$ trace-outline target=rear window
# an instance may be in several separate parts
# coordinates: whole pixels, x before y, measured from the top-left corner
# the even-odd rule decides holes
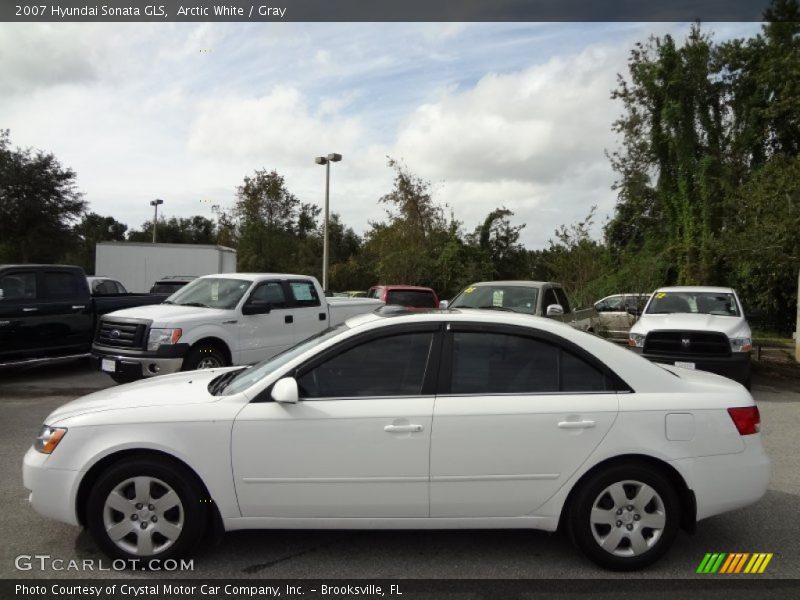
[[[432,292],[421,290],[390,290],[387,295],[386,304],[407,306],[419,308],[436,308],[435,296]]]
[[[158,294],[164,293],[171,294],[185,286],[189,282],[171,282],[169,283],[157,283],[151,288],[150,292]]]
[[[73,298],[81,296],[85,294],[83,284],[85,278],[77,273],[71,272],[67,272],[47,271],[42,274],[43,291],[42,297],[55,299],[62,298]]]

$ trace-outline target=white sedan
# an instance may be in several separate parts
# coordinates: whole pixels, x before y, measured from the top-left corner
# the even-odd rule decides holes
[[[214,521],[226,530],[287,528],[396,529],[494,528],[566,529],[577,546],[592,560],[608,569],[641,569],[666,553],[680,527],[692,530],[697,521],[756,502],[766,491],[771,466],[762,446],[758,409],[745,387],[713,374],[657,365],[601,339],[547,319],[502,312],[456,310],[395,316],[385,310],[354,318],[258,365],[180,373],[104,390],[66,404],[52,413],[24,460],[24,482],[35,510],[47,517],[88,528],[99,546],[112,557],[127,559],[171,558],[189,553]]]

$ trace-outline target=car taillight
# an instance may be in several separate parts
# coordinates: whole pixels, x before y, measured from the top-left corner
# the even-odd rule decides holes
[[[727,408],[728,412],[732,419],[740,435],[748,435],[760,432],[760,414],[757,406],[749,406],[751,407]]]

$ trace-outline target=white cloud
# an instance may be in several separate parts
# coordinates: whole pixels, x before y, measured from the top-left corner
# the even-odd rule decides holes
[[[603,150],[615,142],[609,128],[618,109],[608,97],[625,50],[596,45],[574,56],[558,57],[518,72],[486,75],[471,89],[444,92],[438,101],[419,107],[402,125],[391,153],[404,159],[412,170],[429,179],[443,182],[438,196],[454,208],[456,215],[470,227],[496,206],[504,205],[516,213],[515,219],[528,224],[523,236],[527,243],[538,246],[546,243],[556,226],[582,218],[594,203],[606,208],[614,207],[610,187],[613,177]]]
[[[270,162],[283,165],[298,161],[305,161],[317,154],[328,154],[327,148],[338,147],[342,153],[353,149],[361,133],[359,124],[355,119],[315,116],[302,92],[292,87],[278,85],[269,94],[259,97],[228,96],[203,101],[199,104],[197,114],[193,122],[188,144],[189,152],[201,157],[212,157],[223,160],[240,159],[244,157],[260,157],[260,162]],[[323,113],[330,112],[332,106],[326,106]]]

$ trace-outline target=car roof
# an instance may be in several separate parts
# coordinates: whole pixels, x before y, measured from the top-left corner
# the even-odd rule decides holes
[[[672,286],[670,287],[662,287],[657,289],[656,292],[699,292],[722,293],[727,293],[736,294],[734,289],[727,287],[705,286]]]
[[[287,279],[292,278],[311,280],[311,277],[307,275],[303,275],[282,273],[221,273],[217,274],[211,274],[200,277],[203,278],[211,278],[236,279],[251,281],[257,281],[266,278]]]
[[[385,288],[389,291],[403,290],[418,291],[427,291],[431,292],[435,291],[432,288],[428,287],[410,285],[396,284],[381,284],[379,285],[373,286],[369,289]]]
[[[520,280],[500,280],[496,281],[486,281],[473,283],[466,287],[476,287],[497,286],[499,285],[506,286],[527,287],[536,288],[548,285],[560,287],[562,286],[558,283],[546,281]]]

